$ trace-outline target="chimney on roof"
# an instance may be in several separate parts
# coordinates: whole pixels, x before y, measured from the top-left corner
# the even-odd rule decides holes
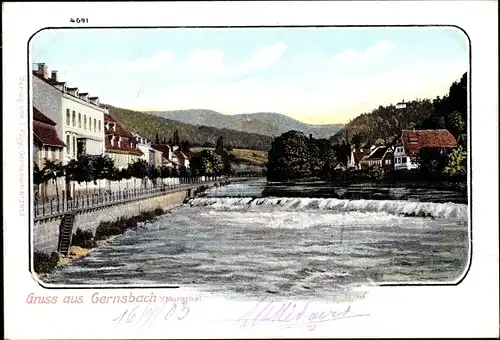
[[[57,81],[57,71],[55,70],[54,69],[51,73],[51,80],[55,81],[56,83]]]
[[[39,63],[38,66],[38,74],[44,78],[47,79],[48,77],[48,68],[45,63]]]

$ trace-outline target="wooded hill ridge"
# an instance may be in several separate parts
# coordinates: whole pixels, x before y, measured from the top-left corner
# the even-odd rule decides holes
[[[220,135],[224,138],[225,144],[235,148],[262,150],[267,151],[270,147],[272,141],[272,137],[253,133],[242,132],[229,129],[220,129],[212,127],[191,125],[142,112],[117,107],[107,104],[102,105],[108,109],[110,115],[116,118],[123,127],[131,132],[135,132],[144,137],[154,141],[158,134],[160,141],[164,139],[169,140],[177,129],[180,140],[188,140],[192,146],[207,146],[214,147]]]
[[[200,125],[218,128],[222,128],[276,137],[288,131],[293,130],[300,131],[307,135],[311,134],[316,138],[329,138],[342,128],[345,124],[307,124],[290,117],[283,114],[272,112],[262,112],[241,114],[229,115],[223,114],[216,111],[203,109],[191,109],[187,110],[157,111],[148,112],[150,114],[192,125]]]
[[[369,113],[364,113],[356,117],[330,139],[333,143],[340,143],[347,138],[354,144],[382,144],[389,143],[401,135],[401,129],[447,129],[458,139],[463,139],[467,132],[467,104],[468,100],[467,79],[467,73],[464,73],[460,79],[451,84],[448,94],[441,98],[439,96],[434,99],[420,99],[406,102],[406,108],[397,109],[395,105],[381,106]]]

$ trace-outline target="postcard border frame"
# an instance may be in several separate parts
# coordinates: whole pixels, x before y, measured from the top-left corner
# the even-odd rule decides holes
[[[469,51],[469,66],[467,70],[468,100],[467,104],[468,154],[467,160],[468,164],[468,181],[467,185],[469,248],[468,265],[464,270],[461,277],[454,282],[420,283],[378,283],[378,287],[396,287],[457,286],[461,284],[467,276],[472,265],[473,255],[473,208],[472,195],[473,191],[472,168],[472,57],[472,43],[470,37],[466,31],[458,25],[436,24],[410,24],[408,25],[274,25],[216,26],[199,25],[167,26],[93,26],[77,27],[73,26],[47,27],[42,28],[31,35],[27,42],[27,89],[28,107],[27,111],[28,123],[27,136],[29,141],[28,146],[29,163],[28,180],[30,188],[28,192],[29,209],[27,214],[29,225],[28,240],[29,238],[28,270],[33,279],[44,289],[160,289],[172,289],[181,288],[181,285],[122,285],[116,286],[84,285],[62,285],[52,286],[39,279],[34,272],[33,259],[34,247],[32,237],[32,231],[34,224],[32,217],[32,176],[33,168],[31,152],[32,122],[31,74],[30,45],[31,40],[40,32],[46,30],[72,29],[79,30],[106,29],[178,29],[207,28],[211,29],[226,28],[234,29],[263,28],[373,28],[414,27],[430,27],[453,28],[457,29],[463,33],[467,39]]]

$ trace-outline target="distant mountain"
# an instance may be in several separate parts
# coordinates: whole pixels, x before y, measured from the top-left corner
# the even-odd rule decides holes
[[[270,148],[273,138],[269,136],[233,130],[226,128],[217,128],[199,125],[198,126],[184,123],[177,121],[168,119],[158,116],[136,111],[120,108],[106,104],[102,106],[108,107],[109,113],[114,118],[129,131],[138,133],[142,136],[154,141],[157,135],[161,140],[173,138],[173,134],[177,129],[180,140],[188,140],[194,146],[215,146],[217,140],[219,136],[223,136],[225,145],[230,145],[234,148],[261,150],[266,151]]]
[[[210,127],[223,128],[270,136],[278,136],[290,130],[300,131],[307,135],[311,134],[317,138],[328,138],[332,136],[342,128],[345,124],[334,124],[316,125],[304,123],[282,114],[270,112],[264,112],[244,114],[226,115],[212,110],[200,109],[192,109],[188,110],[160,111],[147,112],[147,113],[188,124],[210,126]]]

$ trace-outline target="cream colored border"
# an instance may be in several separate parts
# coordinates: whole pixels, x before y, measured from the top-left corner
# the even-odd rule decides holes
[[[498,100],[498,74],[497,3],[487,1],[399,2],[324,2],[130,3],[3,3],[3,82],[4,116],[3,139],[4,165],[4,221],[5,335],[7,339],[74,338],[91,338],[296,337],[454,336],[461,337],[498,336],[498,158]],[[140,329],[136,322],[146,309],[136,310],[135,321],[117,326],[113,319],[134,305],[98,305],[90,303],[93,294],[107,295],[130,294],[128,290],[43,290],[32,278],[27,269],[28,257],[28,215],[20,209],[20,200],[27,200],[28,134],[26,91],[27,41],[32,34],[44,27],[83,26],[69,23],[70,17],[88,17],[91,26],[218,25],[375,25],[442,24],[459,26],[467,32],[472,42],[472,70],[473,198],[473,256],[471,269],[460,286],[438,287],[392,287],[372,288],[367,298],[352,305],[352,309],[371,316],[324,323],[312,331],[305,327],[284,328],[271,324],[242,328],[240,324],[226,320],[237,318],[252,309],[256,303],[214,299],[186,289],[179,290],[143,289],[142,294],[191,297],[201,300],[187,303],[191,311],[184,320],[157,318]],[[82,295],[85,302],[81,304],[27,305],[25,301],[29,293],[48,296]],[[333,306],[327,301],[309,302],[308,311],[331,309],[339,310],[346,306]],[[293,302],[302,306],[306,302]]]

